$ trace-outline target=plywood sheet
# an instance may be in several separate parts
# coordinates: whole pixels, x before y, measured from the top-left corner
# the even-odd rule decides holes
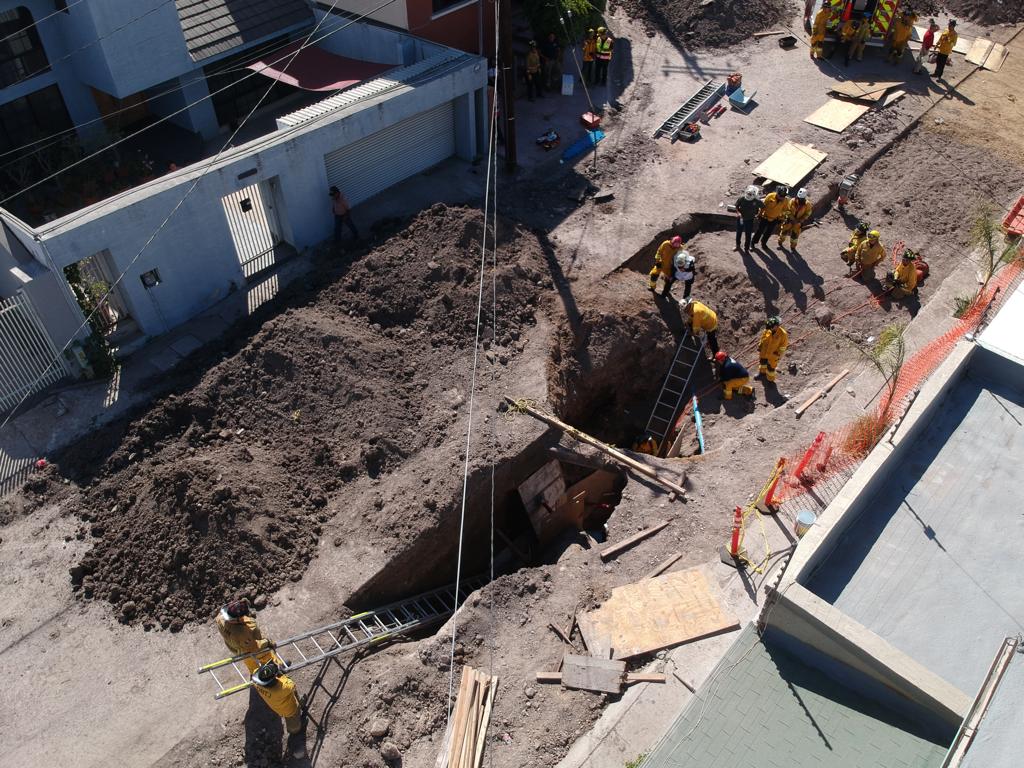
[[[717,589],[711,585],[703,568],[697,567],[664,575],[613,589],[611,598],[600,607],[579,617],[578,622],[589,650],[597,657],[606,657],[611,653],[614,659],[625,659],[703,638],[740,627],[736,619],[724,613],[717,598]]]
[[[558,461],[552,459],[519,486],[518,491],[534,530],[541,541],[545,541],[565,525],[559,520],[555,520],[552,511],[558,507],[566,490],[565,480]]]
[[[624,661],[565,654],[563,658],[562,675],[561,684],[568,688],[617,693],[621,691],[626,665]]]
[[[829,89],[830,93],[871,102],[879,100],[889,89],[904,85],[902,81],[859,80],[837,83]]]
[[[896,102],[905,96],[906,92],[900,89],[888,92],[883,99],[876,104],[876,108],[880,109],[888,106]]]
[[[999,71],[1007,54],[1007,50],[1003,45],[981,38],[976,38],[966,57],[967,61],[990,71]]]
[[[803,121],[831,131],[839,132],[843,131],[870,109],[868,105],[837,99],[831,99],[803,120]]]
[[[755,169],[752,174],[789,186],[797,186],[827,157],[827,153],[815,149],[809,146],[787,142]]]

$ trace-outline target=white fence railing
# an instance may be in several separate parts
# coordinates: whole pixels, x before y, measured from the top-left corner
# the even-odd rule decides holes
[[[44,388],[70,374],[66,362],[53,343],[45,329],[30,299],[21,292],[7,299],[0,300],[0,415],[19,405],[23,398]]]

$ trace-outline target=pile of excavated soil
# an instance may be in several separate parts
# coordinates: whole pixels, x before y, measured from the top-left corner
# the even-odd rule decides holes
[[[951,15],[988,25],[1002,23],[1013,23],[1024,21],[1024,0],[944,0],[934,4],[944,7]]]
[[[723,47],[740,43],[750,38],[753,33],[766,30],[789,17],[795,9],[785,0],[686,0],[618,0],[618,4],[633,18],[641,21],[650,27],[659,29],[676,45],[688,48]]]
[[[324,522],[349,516],[342,529],[358,529],[365,542],[387,549],[396,538],[410,539],[451,512],[455,483],[424,476],[418,498],[425,510],[410,516],[407,504],[385,509],[383,488],[372,510],[357,509],[345,491],[352,482],[382,483],[416,454],[435,450],[454,432],[458,404],[441,400],[442,386],[465,386],[471,361],[477,310],[481,223],[479,210],[438,205],[416,217],[409,226],[348,267],[336,268],[343,274],[319,290],[309,288],[238,350],[208,370],[192,387],[164,399],[131,423],[107,430],[114,436],[90,442],[92,447],[109,443],[108,455],[93,458],[92,467],[61,467],[89,484],[75,507],[95,545],[70,573],[80,596],[109,601],[122,621],[177,630],[189,621],[206,620],[225,599],[246,595],[259,607],[288,580],[297,581],[315,552]],[[502,256],[496,274],[501,325],[497,340],[488,327],[484,343],[495,364],[508,365],[523,349],[522,333],[533,324],[542,285],[543,256],[536,237],[502,225],[499,232]],[[68,465],[80,464],[90,451],[80,446],[68,452]],[[422,461],[419,472],[433,471]]]

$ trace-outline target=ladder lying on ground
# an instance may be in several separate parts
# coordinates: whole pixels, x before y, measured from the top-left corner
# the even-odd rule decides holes
[[[647,424],[645,432],[657,440],[658,450],[657,455],[663,455],[667,447],[665,443],[685,399],[698,361],[702,359],[706,341],[702,334],[698,345],[691,333],[684,333],[676,352]]]
[[[303,633],[276,643],[273,647],[279,656],[286,661],[289,673],[355,649],[384,641],[445,620],[452,615],[471,593],[488,583],[483,576],[462,580],[456,600],[454,586],[450,585],[369,611],[357,614],[347,619]],[[209,673],[219,688],[214,698],[219,699],[251,688],[250,674],[242,662],[249,658],[265,654],[266,649],[256,653],[243,654],[208,664],[198,670],[199,674]],[[235,673],[227,684],[217,676],[217,671],[231,667]]]
[[[709,80],[671,116],[665,120],[655,132],[652,138],[667,137],[674,141],[683,127],[687,124],[695,121],[701,113],[719,99],[726,89],[724,84]]]

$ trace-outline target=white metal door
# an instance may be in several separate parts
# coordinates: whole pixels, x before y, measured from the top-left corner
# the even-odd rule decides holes
[[[68,374],[66,362],[55,346],[42,324],[30,299],[19,291],[14,296],[0,301],[0,414],[15,407],[23,398],[48,386]]]
[[[355,205],[407,178],[432,167],[455,153],[454,103],[449,102],[407,119],[326,155],[325,162],[329,185],[340,187],[351,205]]]
[[[273,204],[272,182],[261,181],[223,197],[222,202],[237,255],[246,277],[250,277],[274,264],[274,250],[281,243],[280,229]]]

